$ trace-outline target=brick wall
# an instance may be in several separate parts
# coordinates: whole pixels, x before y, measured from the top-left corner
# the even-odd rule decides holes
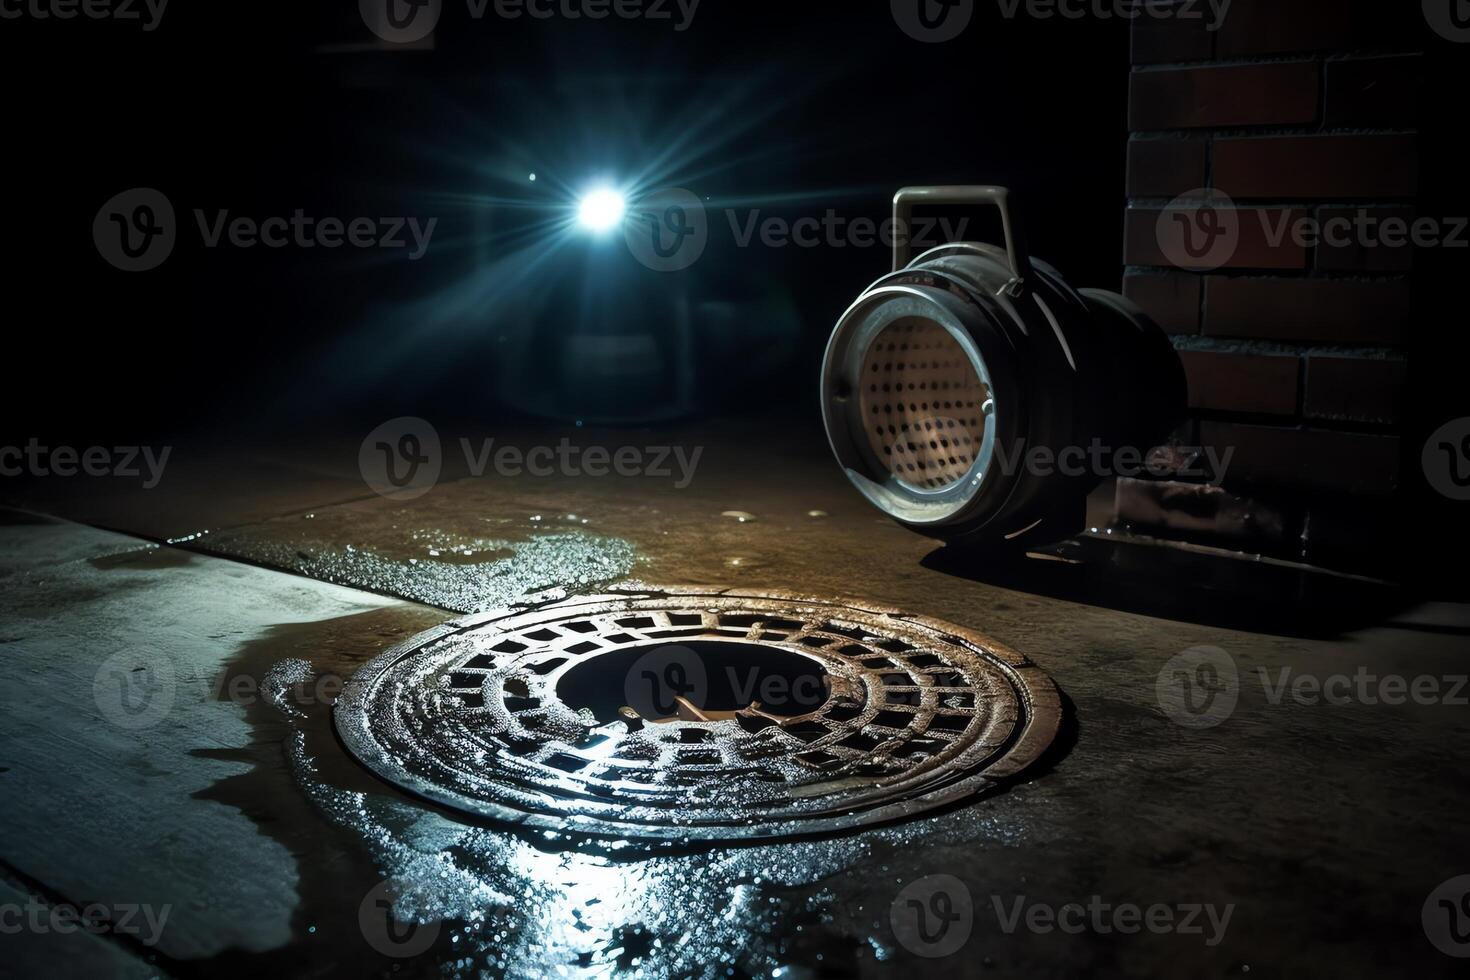
[[[1401,431],[1413,284],[1414,248],[1364,245],[1360,236],[1338,245],[1272,237],[1282,221],[1357,215],[1413,219],[1419,186],[1418,110],[1426,40],[1417,2],[1376,3],[1347,0],[1235,0],[1218,31],[1196,20],[1144,18],[1132,30],[1124,292],[1153,314],[1174,338],[1189,377],[1191,420],[1179,436],[1182,443],[1235,449],[1225,489],[1266,502],[1286,525],[1273,551],[1325,562],[1378,549],[1372,526],[1352,515],[1385,512],[1401,484]],[[1235,208],[1235,244],[1226,262],[1214,268],[1183,268],[1158,231],[1180,194],[1200,202],[1200,188],[1227,195]]]

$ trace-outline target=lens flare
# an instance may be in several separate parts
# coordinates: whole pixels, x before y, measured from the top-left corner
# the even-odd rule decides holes
[[[608,231],[619,225],[623,219],[627,203],[622,195],[610,189],[599,189],[591,192],[582,198],[579,206],[578,221],[584,228],[599,233]]]

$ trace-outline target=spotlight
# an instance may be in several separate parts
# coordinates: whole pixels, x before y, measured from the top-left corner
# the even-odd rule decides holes
[[[616,191],[609,189],[597,189],[584,196],[579,204],[578,221],[584,228],[599,233],[609,231],[620,224],[625,214],[626,204],[624,197]]]
[[[914,204],[991,204],[1001,209],[1005,247],[979,242],[951,242],[911,259],[907,241],[896,243],[893,271],[879,280],[841,317],[827,349],[822,378],[824,418],[832,448],[850,480],[875,506],[911,530],[966,547],[1005,551],[1055,541],[1082,530],[1088,493],[1105,475],[1089,467],[1029,466],[1033,448],[1051,462],[1089,451],[1089,447],[1136,447],[1140,454],[1166,437],[1187,401],[1182,365],[1166,335],[1123,296],[1100,290],[1073,290],[1051,266],[1028,256],[1005,188],[967,186],[906,188],[895,197],[894,228],[906,228]]]

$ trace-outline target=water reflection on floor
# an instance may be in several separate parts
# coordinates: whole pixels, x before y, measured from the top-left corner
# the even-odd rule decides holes
[[[863,875],[890,870],[881,857],[922,843],[932,846],[1003,836],[995,821],[968,810],[839,838],[699,850],[639,843],[599,842],[549,832],[522,834],[467,824],[388,789],[366,791],[336,786],[329,772],[341,765],[340,748],[304,724],[291,736],[291,768],[303,791],[328,819],[363,843],[382,872],[391,919],[363,926],[371,945],[391,950],[397,940],[408,951],[429,940],[449,976],[477,977],[484,971],[515,976],[757,976],[794,977],[816,975],[827,967],[841,974],[861,960],[880,963],[892,955],[887,908],[835,901],[835,894],[855,895],[851,883],[808,889],[863,864]]]

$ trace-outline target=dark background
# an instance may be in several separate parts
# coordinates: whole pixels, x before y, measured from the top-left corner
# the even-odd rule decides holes
[[[3,412],[17,439],[141,439],[360,427],[403,413],[492,424],[521,414],[499,389],[506,375],[546,368],[518,363],[496,340],[507,330],[574,331],[588,272],[573,249],[531,280],[498,253],[535,254],[536,240],[504,241],[485,227],[565,214],[568,190],[641,173],[658,159],[657,184],[687,187],[710,199],[710,248],[688,274],[653,274],[630,260],[597,269],[634,283],[626,314],[658,320],[670,291],[717,298],[735,311],[717,348],[704,351],[696,416],[759,414],[781,406],[817,425],[815,375],[823,343],[841,311],[888,266],[887,249],[735,248],[723,207],[781,217],[884,217],[898,185],[931,182],[1003,182],[1026,194],[1032,248],[1080,285],[1118,286],[1129,40],[1126,22],[1003,20],[994,4],[981,4],[966,35],[951,44],[918,44],[897,29],[886,1],[834,5],[703,0],[691,30],[677,34],[671,21],[470,20],[462,1],[448,0],[433,51],[386,50],[365,28],[354,1],[280,5],[175,0],[153,34],[134,23],[20,20],[1,23],[14,229],[6,239],[12,366]],[[192,209],[264,218],[300,209],[318,218],[416,214],[441,219],[427,257],[408,263],[400,251],[203,248]],[[124,274],[105,263],[92,245],[91,220],[111,195],[139,185],[163,190],[177,209],[181,239],[169,261],[151,273]],[[551,297],[569,301],[528,325],[520,315]],[[994,237],[990,215],[971,214],[973,233]]]
[[[839,314],[890,262],[886,248],[736,248],[725,211],[795,220],[836,210],[845,220],[885,218],[893,189],[905,184],[989,181],[1019,190],[1033,254],[1058,266],[1073,285],[1117,288],[1121,280],[1130,34],[1126,20],[1003,18],[998,3],[978,2],[971,27],[955,42],[921,45],[897,28],[886,0],[831,4],[703,0],[688,32],[667,21],[471,20],[462,0],[447,0],[433,50],[403,50],[377,41],[350,0],[283,5],[173,0],[156,32],[119,21],[0,20],[0,81],[4,81],[8,231],[1,245],[7,304],[1,445],[171,443],[191,450],[321,440],[350,445],[383,420],[408,414],[477,433],[530,423],[730,421],[751,440],[769,439],[773,420],[824,456],[815,383],[822,347]],[[1415,302],[1402,430],[1402,493],[1369,506],[1387,521],[1398,552],[1415,553],[1427,539],[1462,547],[1470,522],[1424,483],[1418,457],[1427,436],[1447,420],[1470,414],[1464,381],[1466,250],[1420,249],[1415,257]],[[620,242],[551,241],[582,187],[637,178],[647,186],[686,186],[709,201],[710,247],[686,273],[656,274],[635,263]],[[1423,47],[1427,80],[1419,113],[1421,215],[1469,215],[1463,163],[1466,48],[1432,35],[1413,4],[1355,2],[1361,22],[1384,23],[1383,50]],[[264,219],[303,209],[315,219],[412,215],[440,219],[427,256],[409,263],[405,251],[203,248],[193,209]],[[178,211],[179,245],[161,269],[133,275],[109,267],[92,244],[91,222],[109,197],[135,186],[161,189]],[[607,365],[605,398],[567,364],[599,366],[567,337],[644,329],[660,345],[686,306],[700,344],[689,372],[673,360]],[[972,237],[995,239],[993,216],[969,213]],[[676,378],[689,377],[693,398],[672,398]]]

